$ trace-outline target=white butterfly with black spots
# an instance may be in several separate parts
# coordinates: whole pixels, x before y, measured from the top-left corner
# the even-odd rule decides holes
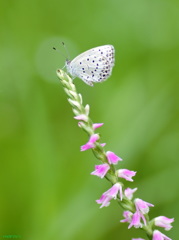
[[[67,70],[73,78],[77,77],[81,79],[87,84],[91,86],[93,86],[94,81],[95,82],[100,82],[104,81],[108,78],[109,78],[112,72],[112,69],[114,65],[114,57],[115,51],[113,46],[111,45],[105,45],[97,47],[96,47],[86,51],[79,55],[71,61],[67,60],[66,63],[66,68]]]

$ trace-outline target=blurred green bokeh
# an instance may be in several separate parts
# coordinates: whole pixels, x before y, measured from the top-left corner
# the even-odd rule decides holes
[[[51,49],[55,46],[64,53],[61,41],[65,42],[72,58],[84,51],[103,44],[114,44],[116,51],[116,64],[109,80],[101,84],[97,84],[92,88],[86,85],[79,79],[75,79],[75,83],[85,102],[91,105],[91,117],[94,122],[104,122],[105,124],[100,130],[102,141],[107,142],[106,150],[114,151],[124,159],[120,167],[138,171],[135,182],[125,186],[138,187],[138,192],[134,195],[156,205],[150,212],[151,217],[162,215],[175,218],[174,228],[166,234],[173,239],[177,239],[179,234],[178,222],[179,214],[179,180],[178,176],[179,166],[178,156],[179,144],[179,23],[179,0],[131,0],[127,1],[117,0],[59,1],[55,0],[49,1],[0,0],[0,6],[0,157],[1,161],[0,174],[0,187],[1,191],[0,204],[0,236],[15,235],[24,240],[84,240],[103,240],[116,239],[127,240],[146,236],[139,230],[127,230],[127,225],[119,222],[122,217],[122,209],[113,201],[109,207],[101,209],[95,202],[110,186],[108,182],[89,175],[94,168],[94,164],[99,164],[90,151],[84,152],[79,151],[81,145],[87,141],[87,136],[78,128],[65,94],[55,74],[56,69],[64,66],[65,59],[63,55]]]

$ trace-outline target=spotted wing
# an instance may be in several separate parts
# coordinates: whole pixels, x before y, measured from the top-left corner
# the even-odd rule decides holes
[[[111,75],[113,66],[114,66],[114,47],[111,45],[106,45],[98,47],[89,50],[81,54],[71,61],[69,67],[68,65],[69,71],[73,77],[78,77],[83,80],[83,81],[89,85],[93,86],[93,82],[101,82],[106,80]]]

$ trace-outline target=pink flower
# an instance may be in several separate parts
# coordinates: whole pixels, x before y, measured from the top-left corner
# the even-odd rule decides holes
[[[95,201],[99,204],[101,204],[100,208],[104,207],[105,206],[106,207],[110,205],[110,200],[114,198],[111,196],[107,196],[109,195],[102,194],[101,198]]]
[[[104,143],[99,144],[103,147],[107,144],[105,143]]]
[[[136,219],[133,220],[133,218],[130,226],[135,226],[135,224],[137,225],[136,223],[139,218],[143,218],[142,219],[144,223],[145,226],[146,224],[146,220],[144,215],[149,212],[149,207],[153,207],[154,205],[150,203],[144,201],[138,198],[134,200],[134,202],[136,209],[136,214],[135,212],[136,216],[135,215]],[[134,215],[133,216],[134,218]]]
[[[94,123],[93,126],[93,130],[94,130],[102,126],[104,123]]]
[[[154,230],[153,236],[152,240],[172,240],[172,239],[163,234],[159,231],[158,230]]]
[[[137,191],[137,188],[132,189],[130,188],[126,188],[124,192],[124,194],[130,201],[133,197],[133,193]]]
[[[116,199],[119,192],[120,199],[122,200],[122,187],[120,183],[117,183],[115,184],[108,190],[104,193],[102,195],[100,199],[95,201],[99,204],[101,204],[100,208],[101,208],[105,206],[109,206],[111,198],[112,199]]]
[[[85,126],[86,125],[82,122],[78,122],[78,126],[81,128]]]
[[[145,214],[149,212],[149,207],[154,207],[154,205],[150,203],[144,201],[138,198],[137,197],[134,201],[136,208],[137,211],[143,213],[141,214]]]
[[[142,227],[142,223],[140,222],[141,214],[140,213],[136,211],[133,215],[132,218],[132,220],[129,226],[128,225],[128,229],[132,227],[133,225],[135,228],[139,228]]]
[[[89,140],[85,145],[81,146],[81,151],[83,151],[87,150],[91,148],[95,148],[95,142],[99,139],[99,135],[97,134],[93,134],[90,138]]]
[[[107,159],[110,164],[116,164],[119,162],[117,161],[122,161],[122,159],[112,152],[111,151],[107,151],[106,154]]]
[[[124,211],[123,214],[124,219],[119,222],[126,222],[130,223],[132,218],[133,213],[129,211]]]
[[[129,169],[120,169],[116,172],[118,173],[118,177],[120,177],[126,179],[127,181],[131,181],[132,182],[133,181],[132,177],[136,175],[136,172],[128,170]]]
[[[100,177],[103,178],[106,174],[110,168],[110,167],[106,162],[105,164],[97,165],[95,167],[95,171],[92,172],[91,175],[95,175]]]
[[[84,114],[80,114],[82,115],[75,116],[74,119],[78,120],[87,121],[88,119],[88,117]]]
[[[162,227],[166,230],[170,230],[172,228],[171,223],[174,222],[174,218],[171,218],[171,219],[164,216],[160,216],[158,217],[157,217],[154,219],[156,227],[157,226]]]

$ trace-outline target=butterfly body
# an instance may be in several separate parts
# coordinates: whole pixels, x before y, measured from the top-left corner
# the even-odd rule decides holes
[[[94,81],[95,82],[101,82],[106,80],[111,75],[113,66],[114,66],[114,53],[115,51],[113,46],[111,45],[102,45],[104,46],[96,47],[86,51],[79,55],[71,61],[66,60],[66,66],[67,70],[73,78],[77,77],[81,79],[87,84],[91,86],[93,86]]]

